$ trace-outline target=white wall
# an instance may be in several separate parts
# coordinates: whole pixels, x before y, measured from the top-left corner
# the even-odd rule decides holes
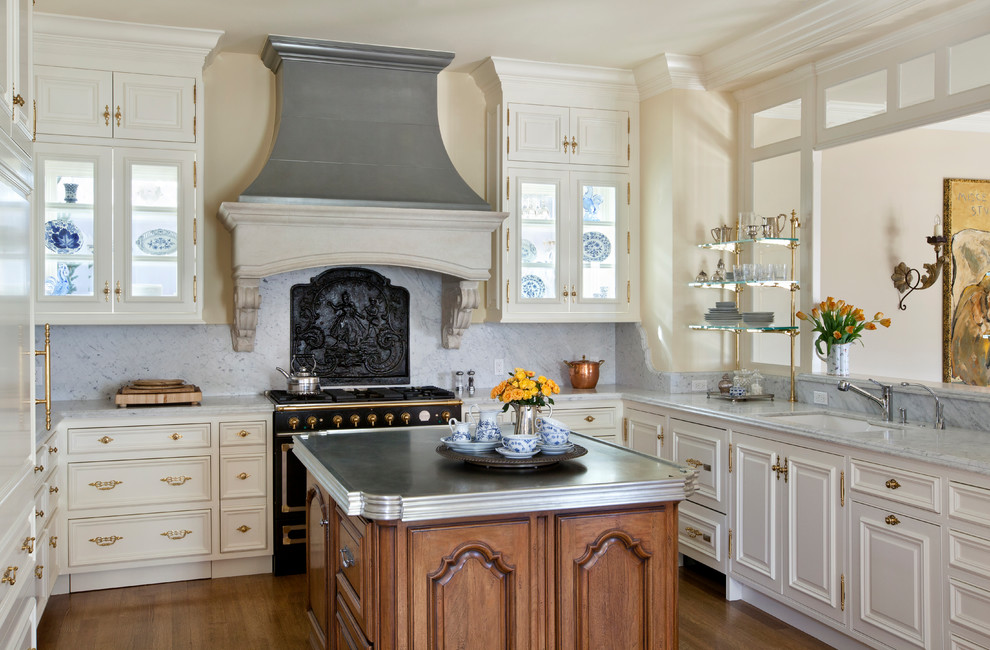
[[[990,134],[915,129],[826,150],[821,155],[821,285],[824,295],[818,301],[830,295],[862,307],[869,317],[879,310],[893,318],[891,329],[864,333],[862,343],[851,350],[852,373],[941,382],[942,318],[942,279],[927,290],[914,292],[905,302],[907,310],[897,311],[898,295],[889,276],[899,261],[924,272],[921,264],[934,262],[934,251],[924,238],[931,235],[934,217],[941,214],[943,178],[990,178]]]

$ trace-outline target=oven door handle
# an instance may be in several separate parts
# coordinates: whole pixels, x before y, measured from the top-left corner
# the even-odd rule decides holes
[[[305,506],[300,506],[292,507],[288,505],[288,455],[293,447],[294,443],[281,443],[281,450],[282,457],[281,470],[282,475],[281,486],[281,511],[284,513],[305,511]]]

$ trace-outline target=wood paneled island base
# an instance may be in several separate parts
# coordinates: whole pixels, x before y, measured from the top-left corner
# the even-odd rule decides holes
[[[329,490],[310,473],[307,505],[310,642],[313,648],[448,649],[677,649],[677,502],[418,521],[372,520],[345,514],[329,496]]]

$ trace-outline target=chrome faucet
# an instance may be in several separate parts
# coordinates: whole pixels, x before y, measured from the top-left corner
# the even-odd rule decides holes
[[[901,386],[917,386],[926,390],[931,394],[935,401],[935,412],[933,426],[936,430],[945,429],[943,411],[944,406],[935,392],[929,387],[922,384],[913,384],[909,382],[901,382]]]
[[[877,385],[881,388],[881,396],[877,397],[845,380],[839,381],[837,386],[838,390],[845,392],[850,390],[872,401],[879,406],[882,412],[882,419],[885,423],[893,420],[892,398],[892,390],[893,386],[889,384],[883,384],[871,378],[868,380]]]

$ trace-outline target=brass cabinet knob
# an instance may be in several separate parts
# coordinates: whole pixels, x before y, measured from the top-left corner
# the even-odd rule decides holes
[[[56,486],[50,486],[49,489],[50,494],[53,493],[57,493],[59,492],[59,488]]]
[[[241,472],[240,474],[236,475],[236,478],[241,480],[245,480],[250,477],[250,474],[249,474],[245,472]]]
[[[35,574],[38,579],[42,579],[43,577],[43,572],[44,566],[42,565],[38,565],[35,569]]]
[[[900,520],[895,516],[891,514],[886,517],[884,521],[888,525],[894,526],[899,524]]]
[[[52,536],[49,541],[49,544],[51,548],[57,548],[57,541],[58,537],[56,536]]]
[[[585,421],[590,423],[594,421],[595,419],[595,417],[591,415],[589,415],[585,417]]]
[[[48,450],[49,454],[53,454],[58,452],[58,448],[57,447],[49,446]]]
[[[390,413],[386,413],[384,416],[384,419],[387,425],[390,426],[392,425],[395,418],[394,414]]]
[[[25,106],[25,101],[22,95],[18,93],[13,97],[12,102],[14,105],[21,106]]]
[[[8,566],[4,572],[0,583],[6,583],[11,586],[15,585],[16,581],[16,574],[19,567],[15,566]]]
[[[294,416],[288,420],[288,423],[291,429],[295,430],[299,424],[300,422],[299,418]]]
[[[43,472],[45,468],[44,467],[43,465],[39,465],[34,467],[34,473],[36,473]]]
[[[361,417],[357,414],[352,414],[349,419],[353,426],[357,427],[360,423]]]
[[[21,550],[23,550],[30,554],[34,552],[34,543],[37,539],[34,537],[27,537],[22,544]]]
[[[245,533],[247,532],[252,528],[246,525],[242,525],[236,528],[239,532]]]
[[[121,126],[122,113],[119,105],[116,107],[116,111],[114,115],[114,116],[116,120],[116,124],[118,127]]]
[[[110,300],[109,296],[110,294],[110,290],[109,281],[106,281],[104,286],[103,293],[105,297],[105,302],[109,302]]]
[[[404,412],[399,416],[402,421],[404,425],[408,425],[411,420],[411,416],[408,412]]]
[[[114,440],[110,437],[105,435],[101,438],[97,440],[103,444],[108,444]]]
[[[105,118],[105,125],[109,126],[111,114],[109,105],[105,105],[105,110],[103,114],[104,120]]]
[[[169,436],[173,441],[177,441],[183,437],[182,435],[176,432],[176,433],[171,434],[171,436]]]
[[[250,435],[250,432],[246,430],[242,429],[236,434],[240,437],[245,438]]]
[[[341,425],[343,421],[343,417],[342,416],[338,414],[333,416],[332,421],[335,426],[335,427],[340,428]]]
[[[309,416],[306,421],[307,425],[310,429],[314,429],[316,426],[317,422],[317,418],[314,416]]]
[[[885,486],[889,489],[896,490],[901,486],[896,479],[890,479],[885,482]]]
[[[367,416],[367,421],[373,428],[376,424],[378,418],[376,414],[372,413]]]

